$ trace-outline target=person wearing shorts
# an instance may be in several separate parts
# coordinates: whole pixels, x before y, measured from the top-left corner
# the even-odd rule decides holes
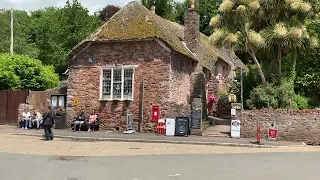
[[[79,131],[77,132],[80,132],[82,124],[84,124],[85,120],[85,117],[83,112],[81,111],[79,115],[76,119],[75,124],[75,126],[79,125]],[[76,128],[74,128],[74,131],[76,131]]]

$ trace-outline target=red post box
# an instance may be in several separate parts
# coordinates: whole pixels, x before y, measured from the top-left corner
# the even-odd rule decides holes
[[[159,106],[155,105],[153,105],[152,108],[152,121],[158,122],[157,121],[159,120],[160,114],[160,110]]]

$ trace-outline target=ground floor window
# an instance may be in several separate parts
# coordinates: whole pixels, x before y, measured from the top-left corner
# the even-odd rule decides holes
[[[51,98],[51,102],[52,106],[57,107],[66,107],[66,95],[52,95]]]
[[[100,99],[103,100],[133,100],[134,69],[134,66],[123,66],[125,67],[117,68],[118,67],[110,68],[102,68],[101,73],[101,95]]]

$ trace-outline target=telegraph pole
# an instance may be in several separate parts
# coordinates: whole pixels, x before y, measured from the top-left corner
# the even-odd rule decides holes
[[[10,17],[11,23],[11,42],[10,49],[10,53],[13,54],[13,8],[11,8],[11,13]]]

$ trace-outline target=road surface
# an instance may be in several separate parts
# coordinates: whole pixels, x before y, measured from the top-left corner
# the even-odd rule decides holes
[[[209,180],[213,179],[226,180],[252,180],[256,179],[263,180],[278,179],[303,180],[314,180],[320,178],[318,174],[320,153],[316,152],[304,152],[302,153],[285,153],[223,154],[201,155],[161,155],[139,156],[87,157],[67,157],[32,155],[0,153],[0,169],[1,179],[6,180],[98,180],[198,180]]]
[[[176,144],[112,142],[93,142],[73,141],[57,138],[53,141],[43,141],[38,137],[7,135],[9,134],[0,134],[0,180],[7,180],[124,180],[210,180],[218,178],[220,180],[267,180],[271,179],[310,180],[320,179],[317,173],[319,165],[320,153],[320,147],[297,147],[263,148],[227,147],[213,146]]]

